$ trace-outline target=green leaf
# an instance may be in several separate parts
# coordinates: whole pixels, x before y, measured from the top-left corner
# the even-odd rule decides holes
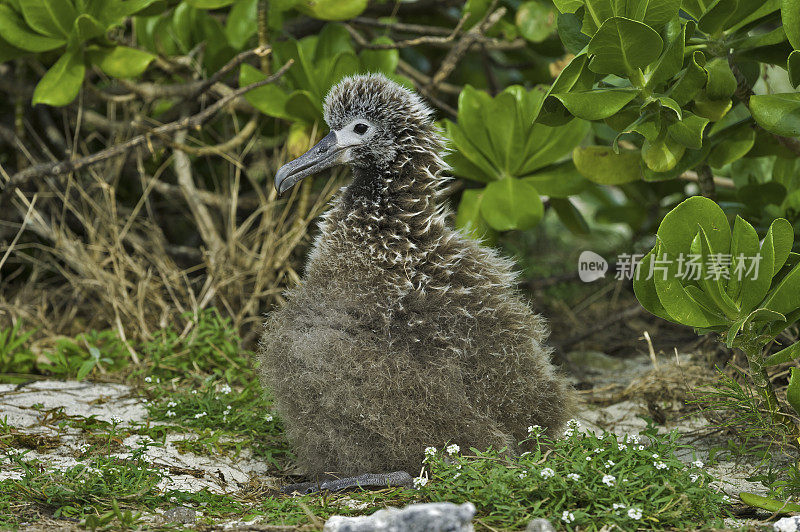
[[[541,195],[545,195],[551,198],[565,198],[569,196],[578,194],[582,192],[592,184],[577,170],[572,160],[551,166],[539,171],[532,175],[523,178],[524,181],[534,186]]]
[[[594,89],[592,90],[559,94],[554,94],[554,97],[561,101],[568,111],[577,117],[587,120],[600,120],[612,116],[635,98],[640,92],[635,89]]]
[[[785,32],[789,41],[795,50],[800,50],[800,0],[781,0],[781,16]]]
[[[787,68],[791,85],[796,88],[800,85],[800,50],[794,50],[789,56],[787,63]]]
[[[633,150],[623,150],[616,154],[610,146],[587,146],[575,148],[573,152],[573,160],[576,167],[583,176],[596,183],[607,185],[616,185],[638,180],[642,178],[641,161],[641,155],[639,151]]]
[[[577,54],[588,45],[590,38],[581,32],[581,23],[579,17],[572,13],[560,13],[557,19],[557,33],[565,47],[570,53]]]
[[[724,28],[727,21],[736,10],[738,6],[738,0],[716,0],[712,5],[698,21],[698,28],[705,33],[714,34],[720,31]]]
[[[692,54],[686,68],[680,76],[678,80],[673,86],[669,93],[670,97],[680,105],[683,106],[692,100],[705,85],[707,81],[707,75],[706,70],[702,67],[705,63],[705,57],[703,53],[695,50]]]
[[[651,268],[651,262],[659,247],[658,245],[644,256],[637,267],[634,278],[633,283],[634,292],[638,300],[647,311],[657,316],[669,321],[675,322],[676,320],[672,318],[663,306],[658,296],[652,276],[650,276]]]
[[[800,511],[800,505],[788,502],[781,501],[758,495],[744,492],[739,494],[741,500],[746,504],[753,507],[761,508],[773,513],[782,514],[786,514]]]
[[[794,241],[794,233],[792,224],[783,218],[778,218],[773,221],[770,227],[773,235],[773,246],[775,251],[774,255],[773,276],[777,274],[784,265],[792,250]]]
[[[789,403],[796,413],[800,414],[800,368],[792,367],[790,370],[790,374],[789,383],[787,389],[787,402]]]
[[[683,110],[683,119],[674,123],[668,127],[668,133],[671,139],[679,143],[688,148],[695,149],[699,149],[702,147],[703,135],[705,128],[710,121],[706,118],[700,117],[688,111]]]
[[[223,7],[232,4],[234,0],[184,0],[187,4],[193,7],[200,9],[215,9]]]
[[[553,0],[555,7],[562,13],[574,13],[578,9],[584,5],[584,0]]]
[[[658,297],[666,312],[678,323],[694,327],[712,327],[724,322],[719,318],[711,318],[703,309],[699,303],[695,301],[682,285],[678,270],[677,256],[667,253],[663,247],[658,247],[659,251],[652,258],[654,266],[653,279]]]
[[[85,42],[91,39],[105,35],[106,31],[106,27],[98,20],[89,14],[83,13],[76,18],[74,24],[74,34],[76,35],[79,42]]]
[[[312,2],[304,2],[297,5],[297,9],[308,15],[321,20],[336,21],[351,19],[359,15],[366,9],[368,0],[315,0]]]
[[[20,49],[33,52],[41,52],[55,49],[65,45],[66,40],[62,38],[54,38],[46,37],[30,31],[27,25],[11,8],[6,5],[0,4],[0,36],[10,44]]]
[[[90,359],[83,362],[79,368],[76,376],[76,380],[80,381],[84,379],[92,370],[96,364],[96,360]]]
[[[797,294],[800,293],[800,265],[796,265],[778,284],[765,299],[763,307],[786,315],[800,307],[800,301]]]
[[[525,230],[537,225],[544,213],[543,205],[536,189],[530,184],[514,178],[507,178],[487,184],[480,207],[481,214],[490,227],[499,231],[504,231],[516,229]]]
[[[241,50],[256,33],[257,27],[256,21],[258,0],[236,0],[228,15],[225,26],[225,33],[230,44],[235,50]]]
[[[43,104],[54,106],[63,106],[72,102],[78,94],[85,75],[85,65],[79,52],[67,51],[45,74],[35,88],[32,99],[32,105]]]
[[[291,119],[286,110],[286,103],[290,96],[282,89],[273,83],[247,92],[244,96],[248,102],[261,112],[269,116],[285,119]],[[239,85],[243,87],[266,79],[267,76],[252,66],[247,64],[242,64],[240,72]]]
[[[731,274],[726,289],[729,296],[737,302],[741,301],[740,294],[742,280],[737,273],[737,264],[757,255],[759,250],[759,241],[757,231],[746,221],[737,215],[735,220],[731,238],[730,254],[731,256]],[[741,265],[746,267],[746,262]]]
[[[799,357],[800,357],[800,342],[797,342],[768,357],[764,361],[764,366],[773,366],[789,362]]]
[[[708,158],[708,164],[713,167],[720,168],[745,156],[753,146],[755,141],[755,131],[748,125],[746,124],[735,129],[720,142],[713,147]]]
[[[794,137],[800,136],[800,93],[782,93],[784,94],[761,95],[755,95],[751,97],[749,106],[753,117],[758,124],[767,131],[781,136]]]
[[[480,210],[483,194],[486,189],[468,189],[463,191],[459,204],[455,221],[456,227],[463,230],[467,234],[473,238],[481,240],[494,237],[494,230],[489,227],[481,215]]]
[[[446,123],[446,132],[447,136],[459,150],[453,154],[458,154],[471,164],[475,169],[479,169],[485,179],[480,179],[472,172],[459,174],[478,180],[488,182],[500,179],[500,172],[482,153],[471,139],[458,124],[448,121]],[[461,169],[455,159],[449,159],[454,166],[454,170],[458,173]],[[487,144],[484,148],[488,148],[488,139]]]
[[[713,200],[700,196],[694,196],[684,201],[667,214],[663,219],[657,232],[658,237],[665,247],[664,251],[674,256],[690,254],[691,244],[698,231],[698,226],[703,228],[708,238],[711,248],[715,250],[726,250],[721,252],[725,252],[730,249],[731,230],[724,212]]]
[[[718,100],[712,100],[703,96],[695,98],[694,107],[695,114],[709,119],[710,121],[715,122],[722,120],[732,108],[732,102],[730,99]]]
[[[657,32],[643,23],[622,17],[612,17],[604,22],[590,41],[588,51],[594,56],[590,64],[590,70],[602,74],[615,74],[622,77],[627,77],[637,69],[642,69],[657,60],[661,53],[663,46],[663,41]]]
[[[680,0],[641,0],[634,2],[628,2],[625,16],[644,23],[653,28],[658,29],[677,17],[681,2]]]
[[[388,74],[394,73],[399,62],[399,50],[395,49],[383,50],[373,50],[365,49],[360,52],[359,57],[361,62],[362,72],[382,72]],[[384,36],[378,38],[373,41],[374,44],[392,44],[393,41],[389,38]]]
[[[665,172],[674,168],[683,155],[686,147],[674,141],[667,135],[660,135],[656,140],[652,141],[645,139],[641,151],[642,159],[648,168],[656,172]]]
[[[589,234],[589,227],[585,219],[581,213],[569,199],[550,197],[550,205],[564,226],[574,234],[579,235],[585,235]]]
[[[537,1],[528,1],[519,6],[516,13],[515,22],[520,31],[520,34],[526,39],[533,42],[541,42],[548,38],[554,31],[556,24],[556,17],[551,6]]]
[[[655,64],[649,66],[646,74],[648,78],[646,86],[651,89],[657,85],[665,83],[673,78],[682,68],[684,56],[686,26],[685,23],[670,42],[667,48]]]
[[[706,93],[709,99],[718,100],[730,98],[734,93],[737,87],[737,83],[735,77],[730,68],[727,59],[723,58],[714,58],[705,65],[708,76],[708,81],[706,87]]]
[[[138,76],[144,72],[149,64],[155,59],[155,55],[142,50],[121,46],[117,46],[113,48],[97,50],[89,52],[88,57],[90,61],[98,66],[108,75],[117,78],[132,78]]]
[[[72,30],[74,21],[77,17],[77,13],[69,0],[24,0],[20,4],[23,17],[30,27],[41,34],[53,37],[68,37]]]
[[[771,226],[761,244],[759,252],[743,271],[741,281],[741,308],[748,313],[753,309],[767,306],[762,303],[769,290],[773,276],[772,265],[774,265],[775,250],[773,242],[773,229]]]
[[[318,100],[316,100],[311,92],[303,90],[299,90],[292,93],[286,101],[285,107],[287,114],[296,120],[304,121],[309,124],[322,123],[322,109]]]
[[[730,319],[736,318],[740,313],[740,308],[728,295],[723,286],[724,273],[729,273],[729,266],[718,260],[716,270],[713,268],[715,257],[726,256],[727,248],[723,251],[712,248],[705,231],[700,227],[691,247],[692,253],[701,255],[701,265],[702,265],[699,283],[704,293],[708,295],[718,309]]]

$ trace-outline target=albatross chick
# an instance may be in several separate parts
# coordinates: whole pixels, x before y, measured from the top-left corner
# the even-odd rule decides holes
[[[569,418],[573,400],[572,391],[550,362],[551,349],[544,344],[548,332],[542,318],[534,314],[515,289],[516,279],[511,262],[447,225],[446,212],[438,200],[447,165],[442,159],[443,141],[432,121],[432,112],[417,95],[382,76],[374,74],[346,78],[333,88],[325,100],[324,115],[331,132],[301,157],[280,168],[274,181],[281,194],[305,177],[337,164],[349,164],[354,181],[342,190],[322,219],[301,285],[287,292],[287,304],[267,317],[260,348],[262,382],[271,392],[300,466],[311,478],[404,470],[416,473],[422,464],[425,447],[456,443],[461,448],[506,448],[509,454],[517,453],[530,425],[541,425],[552,435]]]

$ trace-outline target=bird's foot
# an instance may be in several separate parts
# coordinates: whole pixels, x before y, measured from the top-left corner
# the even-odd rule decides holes
[[[369,474],[365,474],[353,477],[300,483],[288,485],[281,488],[281,492],[288,494],[296,493],[303,494],[309,494],[324,490],[331,491],[342,491],[347,489],[358,488],[413,487],[413,480],[409,473],[402,471],[396,471],[391,473]]]

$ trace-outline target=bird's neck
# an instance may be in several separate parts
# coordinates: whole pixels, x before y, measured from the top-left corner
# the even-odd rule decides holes
[[[438,231],[441,224],[441,211],[438,207],[438,197],[441,186],[445,179],[441,174],[446,167],[438,156],[425,153],[420,153],[405,157],[399,157],[394,163],[385,168],[353,167],[353,181],[346,189],[341,200],[341,214],[345,216],[351,226],[359,225],[368,232],[389,230],[399,236],[414,240],[422,239],[433,231]]]

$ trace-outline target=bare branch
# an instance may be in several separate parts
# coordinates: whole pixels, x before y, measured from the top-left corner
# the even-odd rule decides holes
[[[76,159],[40,164],[27,168],[11,176],[0,194],[0,210],[20,185],[38,177],[63,175],[80,170],[84,168],[123,154],[142,145],[160,141],[159,137],[171,134],[185,129],[198,127],[236,98],[250,91],[274,82],[282,76],[294,62],[290,59],[274,74],[263,80],[244,87],[238,88],[205,109],[194,115],[154,128],[150,131],[132,138],[125,142],[108,148],[87,156]]]

